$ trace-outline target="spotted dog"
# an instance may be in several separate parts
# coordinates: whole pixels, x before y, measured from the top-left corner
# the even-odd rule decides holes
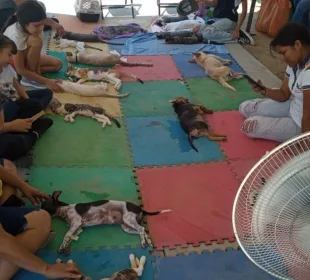
[[[52,216],[56,216],[66,220],[70,228],[66,234],[59,249],[59,253],[70,253],[70,244],[72,239],[77,239],[78,235],[82,232],[84,227],[108,224],[119,224],[125,232],[132,234],[139,234],[141,239],[141,244],[143,248],[153,245],[143,226],[141,226],[143,215],[156,215],[172,211],[170,210],[165,210],[154,212],[148,212],[141,208],[141,207],[129,202],[112,200],[101,200],[92,202],[84,203],[70,204],[59,201],[59,197],[62,192],[60,191],[54,191],[51,197],[43,202],[42,209],[46,210]]]

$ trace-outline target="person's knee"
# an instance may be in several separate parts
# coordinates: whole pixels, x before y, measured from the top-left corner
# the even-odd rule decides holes
[[[45,107],[49,106],[48,105],[51,101],[53,97],[53,91],[50,89],[46,88],[45,90],[44,88],[44,100],[46,101],[45,103],[47,104],[43,104],[44,106]],[[42,108],[45,109],[46,109],[46,108]]]
[[[4,168],[11,172],[11,173],[16,174],[17,174],[17,169],[15,165],[12,161],[5,159],[4,160]]]
[[[56,58],[55,57],[54,66],[56,71],[58,71],[62,68],[63,64],[63,63],[60,59]]]
[[[249,116],[249,112],[248,112],[247,108],[249,105],[249,101],[246,101],[242,102],[239,106],[239,111],[243,116],[247,118]]]
[[[27,43],[28,47],[35,47],[39,48],[43,46],[43,42],[42,42],[41,38],[36,36],[31,35],[27,37]]]
[[[51,229],[51,217],[47,211],[43,210],[37,210],[39,211],[34,211],[30,213],[25,216],[27,220],[28,224],[28,228],[36,229],[38,231],[43,235],[46,236],[48,235]]]
[[[255,134],[258,128],[259,123],[258,122],[257,120],[253,119],[248,119],[244,121],[241,126],[241,131],[245,133],[245,134],[249,136],[250,135],[251,135]]]

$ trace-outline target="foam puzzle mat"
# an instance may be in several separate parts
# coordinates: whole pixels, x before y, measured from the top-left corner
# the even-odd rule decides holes
[[[40,139],[36,144],[34,151],[34,166],[109,166],[126,167],[131,166],[131,161],[124,124],[120,118],[120,121],[122,128],[117,128],[115,124],[103,129],[100,123],[90,118],[76,117],[75,123],[68,123],[63,120],[63,116],[51,116],[54,122],[53,126]]]
[[[129,268],[129,254],[148,257],[142,280],[164,280],[267,279],[272,279],[252,264],[241,251],[218,252],[168,258],[152,257],[150,251],[161,250],[164,255],[171,248],[205,245],[224,246],[235,240],[232,225],[232,205],[241,181],[260,158],[278,144],[270,141],[249,139],[239,130],[244,119],[237,110],[241,102],[257,97],[245,79],[230,81],[238,92],[223,88],[217,81],[210,79],[198,65],[188,63],[191,53],[188,46],[176,45],[165,46],[156,50],[156,45],[145,48],[153,35],[133,37],[134,45],[130,45],[130,39],[113,40],[112,42],[125,42],[125,46],[91,44],[104,49],[104,53],[114,49],[127,55],[129,62],[152,62],[154,67],[133,67],[115,66],[118,70],[135,75],[142,80],[143,84],[131,78],[122,77],[123,84],[119,93],[131,93],[127,98],[119,99],[96,97],[82,97],[67,93],[54,93],[61,102],[85,104],[102,107],[110,114],[118,118],[121,128],[114,125],[103,128],[97,120],[77,116],[74,123],[65,122],[62,116],[50,115],[55,124],[36,143],[33,154],[33,165],[27,178],[30,184],[49,194],[56,190],[62,190],[61,200],[70,203],[86,202],[108,199],[129,201],[141,206],[147,211],[173,210],[160,215],[146,216],[143,224],[154,245],[142,250],[140,236],[125,233],[119,225],[108,225],[85,228],[77,241],[73,241],[71,255],[62,259],[72,258],[86,275],[94,280],[108,277],[120,269]],[[169,100],[182,95],[194,103],[201,103],[216,113],[206,116],[212,130],[228,137],[228,142],[216,142],[203,138],[194,138],[193,143],[200,152],[193,151]],[[46,248],[38,252],[39,256],[51,264],[59,257],[57,251],[68,228],[65,222],[57,218],[52,218],[52,227],[57,233],[56,239]],[[71,49],[58,50],[46,33],[45,44],[49,54],[63,60],[63,67],[58,73],[48,74],[48,78],[67,79],[65,73],[67,66],[65,51]],[[199,48],[233,61],[231,66],[235,71],[245,72],[230,55],[225,46],[207,45]],[[35,280],[45,279],[40,276],[22,271],[13,279],[18,280],[30,279]],[[109,86],[109,92],[117,94],[113,86]],[[78,63],[77,67],[90,67]],[[81,24],[82,31],[87,29]],[[159,55],[156,51],[166,52]]]
[[[218,161],[224,159],[224,157],[217,143],[204,138],[195,139],[194,144],[200,152],[198,153],[192,149],[188,142],[188,137],[182,129],[178,121],[175,116],[168,117],[158,116],[159,117],[131,118],[126,118],[126,122],[135,166],[139,167],[148,166],[155,166],[187,164],[194,163],[203,162]]]
[[[203,68],[196,63],[190,63],[187,61],[193,57],[193,55],[191,54],[177,54],[172,56],[179,70],[183,77],[187,79],[190,78],[203,78],[208,77]],[[215,54],[223,59],[227,59],[232,61],[232,65],[228,66],[233,69],[235,71],[240,73],[244,73],[243,69],[242,69],[236,61],[232,58],[230,54]]]
[[[68,257],[61,257],[54,252],[46,250],[40,252],[38,255],[51,263],[55,263],[56,259],[60,257],[64,262],[71,258],[76,263],[77,263],[83,273],[87,276],[94,280],[102,279],[106,277],[110,277],[113,273],[130,267],[129,256],[132,253],[139,258],[146,255],[146,263],[143,274],[139,279],[144,280],[155,280],[154,275],[155,270],[152,263],[155,262],[155,258],[151,256],[148,250],[132,247],[128,247],[123,249],[113,248],[108,249],[106,248],[101,248],[97,250],[86,250],[82,252],[74,252]],[[21,271],[13,280],[41,280],[46,279],[41,276],[29,272]]]
[[[196,78],[194,79],[186,79],[186,82],[191,92],[197,101],[198,102],[206,106],[214,111],[225,111],[238,110],[240,104],[244,101],[260,97],[260,95],[254,92],[246,79],[235,80],[227,82],[237,90],[235,92],[229,89],[223,87],[219,82],[209,78]]]
[[[188,256],[183,256],[181,255],[176,257],[162,258],[158,259],[158,280],[193,280],[191,279],[200,280],[245,280],[243,279],[252,280],[276,280],[276,279],[254,265],[245,255],[242,251],[234,251],[228,248],[226,252],[218,250],[212,253],[207,252],[207,251],[202,254],[196,254],[194,253]]]
[[[198,247],[200,241],[209,244],[214,240],[221,242],[225,239],[234,240],[231,219],[231,214],[234,197],[239,186],[239,182],[236,179],[229,165],[225,162],[214,163],[155,168],[143,168],[136,171],[144,206],[148,209],[152,210],[159,209],[172,209],[172,212],[163,215],[147,218],[150,232],[154,245],[158,250],[166,246],[172,248],[178,245],[182,245],[193,244]],[[188,204],[188,208],[183,206]]]

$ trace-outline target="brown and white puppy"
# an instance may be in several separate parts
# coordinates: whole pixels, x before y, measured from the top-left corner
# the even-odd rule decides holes
[[[81,51],[74,53],[70,52],[66,52],[66,58],[68,62],[73,63],[79,63],[91,65],[96,66],[109,66],[120,65],[129,67],[140,66],[151,67],[154,65],[151,63],[144,63],[142,62],[130,63],[126,61],[120,56],[116,54],[112,53],[107,54],[103,53],[88,53],[85,51]]]
[[[209,126],[205,117],[205,114],[213,114],[213,111],[209,109],[202,105],[195,105],[190,103],[188,99],[182,97],[178,97],[168,102],[173,104],[173,107],[180,121],[181,126],[188,136],[189,143],[194,150],[198,153],[198,149],[194,146],[193,142],[192,137],[206,137],[210,140],[217,141],[227,141],[227,137],[224,135],[217,134],[213,132],[209,129]]]
[[[147,212],[139,206],[129,202],[112,200],[102,200],[84,203],[70,204],[60,201],[59,198],[62,192],[60,191],[54,191],[50,198],[44,201],[41,208],[47,211],[50,215],[59,217],[65,220],[70,227],[63,240],[58,252],[61,253],[70,253],[70,244],[73,239],[77,239],[78,235],[82,232],[84,227],[108,224],[119,224],[123,229],[127,233],[140,235],[142,248],[153,245],[145,229],[141,224],[142,223],[143,215],[157,215],[172,211],[170,210],[163,210],[155,212]]]
[[[226,82],[234,79],[238,79],[243,78],[243,74],[236,72],[230,68],[226,66],[232,64],[231,61],[212,54],[207,54],[203,52],[197,52],[193,53],[194,57],[187,62],[196,63],[202,67],[205,71],[205,73],[213,79],[217,80],[223,87],[227,88],[236,92],[236,89]]]

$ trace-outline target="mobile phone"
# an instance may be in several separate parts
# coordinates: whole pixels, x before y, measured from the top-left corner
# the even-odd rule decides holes
[[[264,90],[267,88],[256,81],[246,74],[243,74],[244,78],[245,78],[249,81],[254,84],[259,88],[262,90]]]

